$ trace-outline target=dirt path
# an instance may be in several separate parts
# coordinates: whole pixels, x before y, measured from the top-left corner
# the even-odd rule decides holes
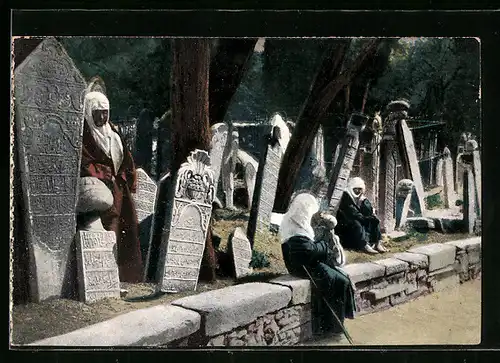
[[[481,337],[481,280],[469,281],[458,287],[422,297],[407,303],[381,312],[365,315],[352,320],[346,320],[346,327],[356,345],[400,345],[445,344],[449,345],[460,344],[479,344]],[[340,345],[349,344],[345,338],[339,340],[330,338],[315,342],[307,345]]]

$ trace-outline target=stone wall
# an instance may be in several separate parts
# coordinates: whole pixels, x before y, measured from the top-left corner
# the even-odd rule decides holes
[[[35,342],[29,345],[44,346],[162,346],[166,347],[233,346],[275,346],[294,345],[312,338],[311,289],[309,281],[285,275],[265,283],[246,283],[183,298],[174,301],[168,305],[161,305],[134,311],[100,323],[59,336]],[[479,277],[481,272],[481,237],[420,246],[387,258],[371,262],[346,265],[344,269],[350,276],[356,288],[357,316],[389,308],[423,295],[439,291]]]

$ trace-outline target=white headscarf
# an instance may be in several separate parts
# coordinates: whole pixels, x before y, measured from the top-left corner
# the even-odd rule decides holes
[[[311,193],[300,193],[294,198],[289,207],[289,210],[283,216],[279,231],[281,238],[281,242],[283,243],[291,237],[295,235],[299,235],[307,237],[314,240],[314,231],[311,225],[311,217],[320,209],[316,198]]]
[[[90,131],[97,145],[103,150],[106,155],[112,159],[114,165],[115,173],[117,173],[123,161],[123,146],[120,138],[116,132],[114,132],[108,121],[102,127],[97,127],[94,122],[92,114],[94,110],[109,110],[109,102],[106,96],[100,92],[90,92],[86,94],[84,104],[85,119],[90,129]]]
[[[365,189],[365,182],[359,177],[355,177],[351,179],[350,179],[348,183],[348,186],[346,190],[347,192],[358,207],[360,206],[362,201],[366,199],[364,195]],[[353,189],[355,189],[356,188],[361,188],[362,190],[360,195],[358,196],[355,195]]]

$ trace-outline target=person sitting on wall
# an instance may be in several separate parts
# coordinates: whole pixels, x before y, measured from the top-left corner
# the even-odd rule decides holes
[[[139,237],[137,213],[131,194],[136,192],[137,179],[135,165],[131,154],[124,141],[115,128],[109,121],[109,102],[106,96],[100,92],[90,92],[85,95],[84,106],[85,120],[83,134],[82,155],[80,177],[95,177],[104,182],[113,194],[113,207],[99,214],[104,228],[109,231],[115,231],[117,238],[117,261],[119,269],[120,282],[142,282],[142,263]]]
[[[282,251],[285,265],[289,273],[297,277],[309,279],[306,268],[320,290],[321,294],[329,303],[342,324],[345,318],[353,319],[355,310],[354,291],[353,286],[347,274],[336,266],[336,258],[334,250],[330,248],[327,242],[322,240],[315,241],[314,231],[311,225],[311,219],[318,213],[319,205],[315,197],[309,193],[300,193],[292,201],[288,210],[283,216],[279,230],[282,243]],[[318,299],[314,299],[314,311],[315,321],[319,323],[314,330],[316,334],[340,333],[342,328],[325,303]]]
[[[363,251],[372,254],[387,252],[381,241],[380,221],[375,215],[371,204],[364,194],[365,190],[365,185],[364,180],[358,177],[354,177],[349,181],[348,186],[342,195],[337,215],[338,224],[335,230],[336,234],[340,237],[342,245],[346,248]]]

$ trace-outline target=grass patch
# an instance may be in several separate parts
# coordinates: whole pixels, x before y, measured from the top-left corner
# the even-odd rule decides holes
[[[428,196],[425,198],[425,202],[427,209],[437,209],[444,208],[444,203],[439,192]]]

